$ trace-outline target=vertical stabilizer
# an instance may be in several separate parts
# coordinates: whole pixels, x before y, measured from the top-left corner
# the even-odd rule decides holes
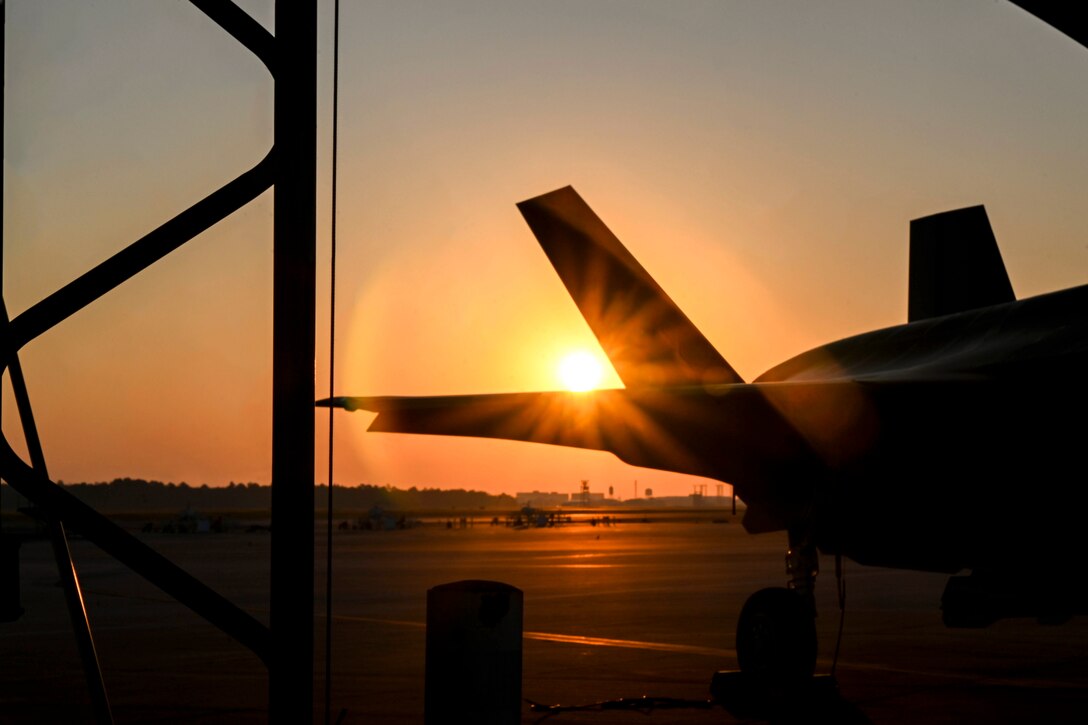
[[[910,223],[910,253],[908,321],[915,321],[1013,301],[1016,299],[984,207],[980,205],[946,212],[914,220]]]
[[[740,377],[573,189],[569,186],[519,203],[518,207],[559,276],[626,386],[742,383]]]

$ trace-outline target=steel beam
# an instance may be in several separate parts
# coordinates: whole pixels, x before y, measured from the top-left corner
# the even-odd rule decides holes
[[[276,0],[275,108],[274,112],[276,160],[274,226],[272,474],[272,535],[270,598],[271,656],[269,682],[269,722],[296,723],[313,722],[314,538],[315,298],[316,252],[317,74],[317,2]]]

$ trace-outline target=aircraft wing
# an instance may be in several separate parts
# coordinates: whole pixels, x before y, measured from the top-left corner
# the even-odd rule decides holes
[[[811,386],[797,385],[789,387],[739,384],[604,390],[583,393],[545,392],[426,397],[339,397],[319,401],[318,406],[377,412],[369,431],[496,438],[606,451],[633,465],[713,478],[736,484],[738,494],[749,506],[744,525],[753,532],[779,529],[797,513],[792,509],[804,505],[808,498],[804,493],[824,468],[804,431],[824,428],[817,418],[826,407],[813,400]],[[806,411],[807,420],[789,420],[796,410]],[[836,405],[836,416],[841,418],[841,405]]]
[[[744,381],[577,193],[569,186],[519,203],[518,208],[626,387],[665,385],[694,385],[740,383]]]
[[[543,392],[427,397],[340,397],[318,401],[318,406],[378,412],[368,431],[495,438],[607,451],[634,465],[721,478],[763,449],[766,455],[797,456],[797,441],[790,436],[776,413],[754,387],[745,385],[727,385],[710,389],[694,386],[658,388],[598,390],[583,393]],[[751,431],[760,427],[772,433],[763,444],[751,443]],[[793,447],[780,445],[791,438]]]
[[[367,431],[497,438],[601,450],[608,450],[607,436],[601,426],[602,408],[616,403],[614,399],[623,392],[610,390],[591,393],[535,392],[500,394],[419,397],[340,397],[318,401],[317,406],[342,408],[349,411],[362,410],[379,413]]]

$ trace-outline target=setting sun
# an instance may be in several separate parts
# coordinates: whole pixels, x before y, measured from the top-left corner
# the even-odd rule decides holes
[[[603,376],[602,366],[594,356],[584,351],[578,351],[566,355],[560,362],[558,368],[558,376],[564,387],[573,392],[584,392],[597,387],[600,383]]]

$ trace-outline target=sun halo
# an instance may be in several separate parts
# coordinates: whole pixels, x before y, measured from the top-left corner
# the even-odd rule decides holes
[[[575,351],[564,356],[559,363],[557,373],[562,385],[568,390],[574,392],[585,392],[598,387],[603,377],[604,372],[601,364],[591,353],[584,351]]]

